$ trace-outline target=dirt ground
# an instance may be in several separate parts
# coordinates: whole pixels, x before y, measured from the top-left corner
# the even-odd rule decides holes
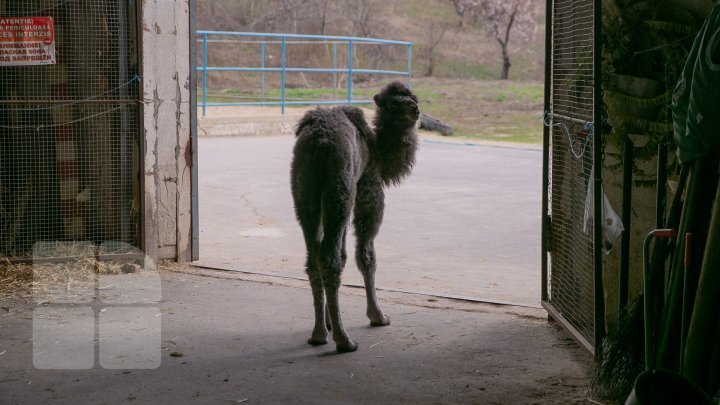
[[[588,370],[592,359],[547,318],[541,309],[471,303],[402,293],[380,292],[381,305],[392,320],[390,327],[372,328],[365,316],[364,290],[344,287],[341,298],[345,326],[361,348],[355,353],[337,355],[332,344],[315,348],[305,343],[312,327],[311,295],[306,282],[232,272],[206,270],[184,265],[169,265],[160,270],[162,299],[155,305],[161,322],[159,367],[152,369],[104,368],[98,363],[97,346],[94,367],[75,370],[47,370],[34,367],[43,353],[33,349],[33,313],[53,303],[36,306],[27,296],[2,301],[0,313],[0,402],[10,404],[86,403],[99,404],[129,403],[276,404],[370,404],[551,404],[594,403],[588,393]],[[74,327],[72,318],[59,319],[58,324]],[[97,317],[104,311],[94,302]],[[102,338],[92,343],[102,345]]]

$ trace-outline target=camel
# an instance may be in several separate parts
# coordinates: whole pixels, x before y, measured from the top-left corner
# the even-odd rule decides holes
[[[362,110],[351,106],[340,106],[332,108],[317,108],[306,113],[297,124],[291,171],[291,185],[296,217],[302,229],[307,252],[306,268],[312,291],[315,319],[314,329],[307,343],[314,345],[327,344],[330,328],[338,352],[354,352],[359,345],[351,339],[342,324],[338,299],[341,276],[347,257],[345,244],[348,225],[352,211],[356,242],[355,259],[364,279],[367,302],[367,315],[372,326],[385,326],[390,324],[390,318],[382,313],[376,297],[375,284],[376,260],[374,242],[383,218],[384,208],[384,187],[399,184],[413,169],[418,142],[416,124],[420,115],[417,97],[401,82],[392,82],[374,97],[376,112],[372,129],[367,123]]]

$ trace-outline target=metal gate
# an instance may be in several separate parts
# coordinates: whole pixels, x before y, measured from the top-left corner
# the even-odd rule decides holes
[[[542,304],[552,317],[564,327],[591,353],[603,338],[604,320],[601,275],[602,264],[600,238],[599,220],[601,189],[601,125],[593,125],[600,121],[600,42],[599,38],[600,16],[600,2],[589,0],[547,0],[546,48],[545,111],[543,182],[542,279]]]
[[[141,218],[141,111],[138,40],[138,0],[0,0],[0,257],[18,261],[30,259],[35,242],[90,242],[96,246],[126,246],[120,250],[141,248],[140,224]]]

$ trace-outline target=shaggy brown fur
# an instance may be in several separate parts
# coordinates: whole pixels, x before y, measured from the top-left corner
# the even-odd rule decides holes
[[[327,344],[328,328],[332,330],[338,352],[353,352],[359,346],[350,339],[342,324],[338,301],[341,274],[347,259],[345,244],[348,223],[352,210],[356,241],[356,263],[364,278],[367,300],[367,314],[373,326],[387,326],[391,321],[383,313],[378,304],[375,292],[374,278],[376,267],[374,240],[382,221],[384,208],[384,186],[398,183],[409,174],[414,163],[417,146],[416,122],[419,116],[417,97],[400,82],[393,82],[373,97],[377,108],[373,129],[367,125],[362,109],[346,106],[329,109],[318,108],[307,113],[298,123],[291,172],[291,183],[296,215],[303,232],[307,251],[306,268],[312,288],[315,312],[315,327],[308,342],[313,345]]]

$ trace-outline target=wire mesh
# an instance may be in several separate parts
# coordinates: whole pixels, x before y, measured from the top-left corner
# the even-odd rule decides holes
[[[0,257],[13,259],[31,257],[34,243],[41,241],[88,241],[100,247],[105,241],[115,241],[139,248],[140,202],[139,89],[137,35],[137,0],[40,0],[0,1],[0,23],[13,24],[32,17],[51,17],[54,24],[56,63],[41,65],[4,65],[0,60]],[[8,33],[11,27],[0,27]]]
[[[594,108],[593,87],[594,82],[593,55],[594,9],[592,0],[554,0],[552,18],[551,105],[548,113],[549,123],[552,127],[550,144],[549,187],[550,244],[548,248],[550,253],[547,277],[548,302],[592,345],[594,340],[594,299],[593,232],[592,225],[587,223],[594,213],[592,196],[588,197],[588,185],[592,184],[593,150],[592,124]]]

